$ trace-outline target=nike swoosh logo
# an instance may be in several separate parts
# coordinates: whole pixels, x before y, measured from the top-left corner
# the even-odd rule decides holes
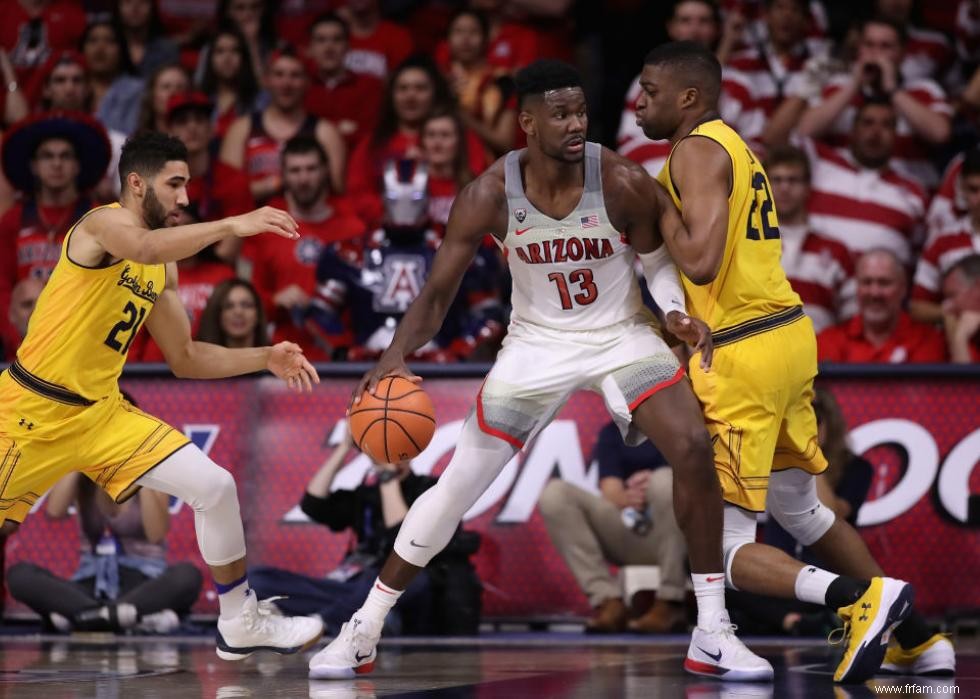
[[[359,663],[366,659],[370,657],[371,653],[370,652],[363,655],[356,651],[355,654],[355,661]]]
[[[715,662],[719,662],[722,656],[722,651],[720,650],[716,653],[711,653],[707,651],[699,646],[696,647],[708,657],[712,658]]]
[[[427,545],[417,544],[414,540],[413,538],[411,541],[410,539],[410,545],[414,547],[426,548],[430,547]]]
[[[515,235],[519,236],[523,234],[529,230],[533,229],[536,226],[532,226],[521,229],[519,228],[515,230]]]
[[[723,575],[721,576],[711,577],[707,577],[705,582],[715,582],[720,580],[724,580],[724,576]]]

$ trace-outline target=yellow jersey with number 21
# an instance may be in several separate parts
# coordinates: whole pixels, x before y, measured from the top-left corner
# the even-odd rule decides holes
[[[698,286],[681,273],[687,299],[688,312],[707,323],[716,335],[740,325],[739,331],[751,329],[751,322],[801,305],[800,297],[792,290],[781,265],[781,244],[776,212],[773,206],[770,185],[761,163],[737,133],[721,120],[717,119],[699,125],[688,137],[706,137],[720,144],[731,158],[733,182],[729,200],[729,224],[723,259],[717,276],[710,284]],[[658,178],[670,193],[676,205],[683,211],[683,205],[670,177],[670,156]],[[739,337],[746,336],[745,332],[738,332]],[[773,326],[766,322],[767,329]]]
[[[68,390],[94,402],[118,391],[118,382],[132,342],[164,287],[166,275],[164,264],[143,264],[123,259],[103,267],[86,267],[71,260],[68,254],[69,241],[78,224],[99,207],[88,212],[72,226],[64,240],[60,258],[38,300],[25,337],[17,353],[17,362],[38,379]],[[118,208],[121,204],[115,203],[107,207]]]

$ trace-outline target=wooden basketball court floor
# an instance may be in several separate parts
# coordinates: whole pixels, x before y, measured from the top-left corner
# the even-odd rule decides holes
[[[839,699],[891,696],[939,696],[980,697],[980,642],[974,637],[957,643],[958,672],[955,678],[881,677],[859,686],[834,686],[831,679],[835,651],[819,640],[748,639],[751,647],[774,663],[776,678],[773,684],[727,683],[685,675],[681,667],[688,640],[679,636],[652,639],[629,636],[603,638],[558,633],[554,634],[494,634],[462,639],[398,639],[383,641],[375,672],[350,681],[310,681],[306,673],[309,654],[289,657],[261,654],[236,664],[217,659],[210,637],[167,638],[94,636],[9,636],[0,638],[0,697],[55,699],[212,699],[284,697],[319,699],[366,699],[374,697],[495,698],[547,698],[602,699],[607,697],[707,699],[796,699],[824,697]]]

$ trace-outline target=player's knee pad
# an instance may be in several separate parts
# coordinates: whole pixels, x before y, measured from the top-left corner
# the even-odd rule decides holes
[[[210,466],[202,470],[196,496],[197,503],[191,505],[196,510],[205,510],[212,509],[226,503],[237,502],[237,488],[234,478],[230,472],[211,461]]]
[[[771,516],[797,541],[804,546],[808,546],[819,540],[834,524],[835,516],[833,511],[821,503],[817,495],[815,477],[796,469],[772,473],[768,498],[768,506]]]
[[[736,553],[744,545],[755,542],[756,538],[757,521],[755,513],[745,510],[733,505],[725,504],[723,516],[723,550],[726,585],[732,589],[739,589],[733,584],[732,568]]]

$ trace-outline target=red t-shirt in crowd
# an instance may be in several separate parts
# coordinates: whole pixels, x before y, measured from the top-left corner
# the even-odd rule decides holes
[[[539,57],[539,36],[535,31],[524,25],[509,22],[502,25],[497,35],[490,43],[487,54],[487,61],[490,66],[511,74],[531,63]],[[450,65],[449,43],[443,39],[436,48],[435,59],[441,70],[447,72]]]
[[[354,72],[372,75],[380,79],[384,78],[414,52],[414,43],[408,31],[397,24],[387,21],[380,21],[373,33],[367,36],[356,36],[352,33],[349,40],[350,48],[345,60],[346,66]]]
[[[4,21],[0,24],[0,45],[8,54],[21,82],[25,82],[33,69],[43,64],[52,50],[76,49],[86,25],[86,16],[81,3],[70,0],[54,0],[41,11],[41,30],[32,38],[30,26],[30,17],[18,0],[0,0],[0,14]]]
[[[826,329],[817,336],[819,360],[858,363],[901,363],[944,362],[947,358],[945,341],[941,332],[933,326],[913,321],[907,313],[901,312],[894,334],[883,346],[875,347],[865,340],[863,333],[863,322],[860,314],[845,322]]]
[[[296,285],[310,297],[314,296],[316,288],[316,267],[323,249],[330,244],[358,241],[366,231],[365,225],[353,212],[349,204],[341,198],[331,199],[333,214],[323,221],[314,222],[298,219],[300,238],[292,240],[273,235],[260,235],[245,239],[241,255],[251,269],[251,280],[263,301],[269,318],[275,328],[273,342],[290,341],[299,344],[310,359],[317,360],[329,359],[306,329],[295,325],[288,309],[276,307],[273,299],[277,293],[291,285]],[[288,203],[282,197],[271,200],[270,205],[288,211]]]
[[[372,75],[345,71],[344,75],[338,80],[327,82],[320,80],[314,80],[307,94],[305,105],[307,111],[333,123],[345,139],[349,153],[373,129],[381,108],[384,86],[380,79]]]
[[[459,190],[459,186],[455,179],[430,176],[428,182],[429,206],[429,212],[433,229],[437,231],[440,236],[444,236],[452,205]]]
[[[178,294],[190,320],[192,337],[196,337],[199,327],[202,313],[216,286],[221,282],[235,277],[235,271],[230,265],[219,262],[198,262],[192,258],[178,263]],[[129,353],[129,361],[138,362],[164,362],[165,358],[148,331],[139,335]]]

